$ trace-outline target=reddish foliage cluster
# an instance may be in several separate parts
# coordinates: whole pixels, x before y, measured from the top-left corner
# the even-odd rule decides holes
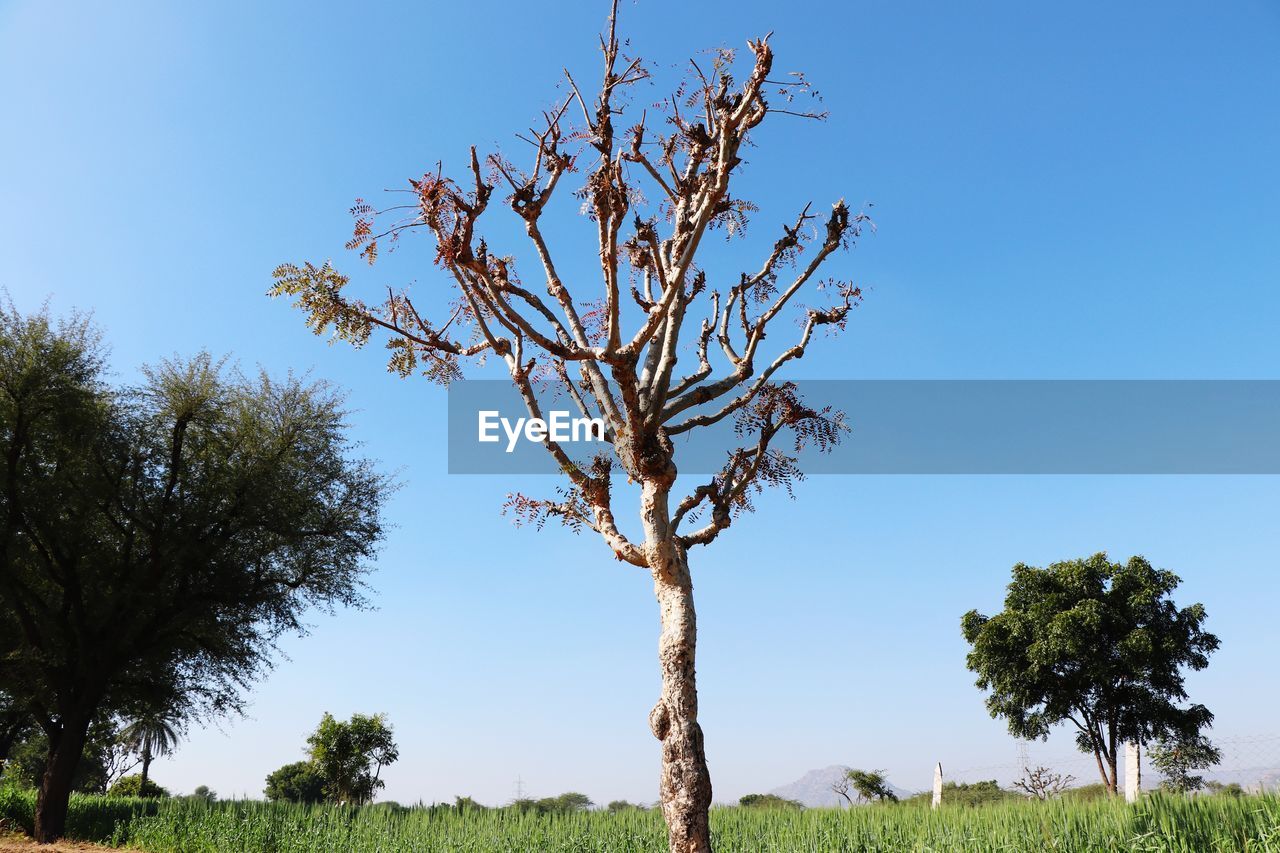
[[[842,415],[803,404],[793,384],[775,382],[773,374],[803,355],[816,328],[841,331],[863,292],[851,282],[815,276],[826,259],[858,238],[870,220],[838,201],[824,219],[807,207],[783,231],[760,267],[716,286],[720,276],[697,262],[704,234],[719,229],[727,239],[741,238],[758,206],[730,189],[754,129],[772,113],[821,119],[822,113],[770,106],[771,96],[791,105],[801,96],[818,97],[803,75],[772,79],[773,53],[767,38],[749,42],[750,61],[741,67],[735,50],[712,50],[709,68],[692,59],[686,82],[626,126],[628,89],[652,76],[642,59],[624,56],[613,27],[601,41],[604,70],[597,94],[587,99],[567,71],[568,97],[542,115],[542,127],[517,136],[533,149],[532,163],[523,168],[501,152],[480,158],[472,148],[467,181],[448,178],[441,166],[409,182],[409,202],[378,210],[360,198],[351,209],[355,229],[346,246],[373,264],[381,241],[418,228],[435,241],[435,261],[448,283],[447,320],[439,324],[420,312],[408,292],[390,292],[378,307],[343,294],[348,281],[327,265],[281,266],[272,293],[293,296],[317,332],[332,328],[338,336],[361,346],[375,329],[388,332],[389,370],[449,383],[489,355],[501,358],[532,415],[538,411],[536,387],[551,382],[586,415],[605,419],[615,459],[630,480],[672,487],[676,436],[731,417],[742,446],[730,451],[725,469],[682,501],[671,526],[711,506],[710,524],[682,537],[686,545],[710,542],[764,485],[786,487],[801,476],[795,455],[806,447],[828,450],[845,428]],[[607,469],[573,460],[553,441],[545,444],[570,481],[555,501],[511,496],[505,509],[520,519],[559,519],[598,530],[619,558],[644,565],[645,555],[614,526]],[[590,297],[570,293],[542,229],[541,218],[563,177],[577,172],[584,157],[592,161],[575,193],[596,233],[602,294]],[[524,286],[510,253],[492,251],[479,230],[495,189],[505,183],[504,205],[521,221],[545,287]],[[764,357],[765,332],[786,309],[796,314],[802,327],[798,342]],[[692,345],[697,363],[683,377],[673,369]],[[806,287],[829,298],[809,308],[797,296]],[[771,444],[784,430],[793,436],[790,456]],[[568,113],[581,113],[573,127]]]

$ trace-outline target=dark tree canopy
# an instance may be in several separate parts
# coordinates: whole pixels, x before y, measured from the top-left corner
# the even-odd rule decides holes
[[[0,310],[0,651],[0,691],[19,698],[48,738],[50,749],[37,815],[37,835],[44,841],[61,835],[69,787],[89,723],[105,709],[132,718],[164,707],[174,716],[237,710],[244,687],[267,665],[277,636],[302,629],[307,608],[362,603],[360,578],[382,532],[378,513],[389,484],[367,461],[354,457],[339,396],[325,384],[240,374],[205,354],[144,369],[144,382],[129,389],[108,386],[98,335],[83,317],[55,324],[44,313],[25,318],[7,306]]]
[[[1117,748],[1125,742],[1148,743],[1163,737],[1195,737],[1214,717],[1202,704],[1181,705],[1188,698],[1183,671],[1204,669],[1219,639],[1203,629],[1206,613],[1201,603],[1179,609],[1170,596],[1181,581],[1171,571],[1154,569],[1147,560],[1136,555],[1126,563],[1113,563],[1102,552],[1089,558],[1059,562],[1042,569],[1018,563],[1013,569],[1003,612],[989,618],[972,610],[962,618],[963,635],[973,648],[967,658],[968,668],[978,674],[977,686],[989,692],[986,704],[993,717],[1005,718],[1013,736],[1044,739],[1055,724],[1073,724],[1079,749],[1095,754],[1103,780],[1112,792],[1116,791]]]

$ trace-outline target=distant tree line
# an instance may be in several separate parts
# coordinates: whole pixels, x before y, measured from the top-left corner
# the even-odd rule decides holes
[[[799,810],[804,808],[803,804],[796,800],[784,798],[773,794],[749,794],[740,798],[738,806],[746,808]]]

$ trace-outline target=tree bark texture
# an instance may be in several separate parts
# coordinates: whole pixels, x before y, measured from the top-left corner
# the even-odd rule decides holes
[[[704,853],[711,850],[709,814],[713,791],[705,757],[703,733],[699,724],[695,666],[696,650],[696,621],[692,583],[685,549],[671,534],[667,511],[667,487],[646,484],[642,498],[642,514],[645,522],[648,552],[660,614],[659,661],[662,675],[661,694],[649,716],[650,728],[661,744],[660,793],[663,813],[668,827],[669,849],[675,853]]]

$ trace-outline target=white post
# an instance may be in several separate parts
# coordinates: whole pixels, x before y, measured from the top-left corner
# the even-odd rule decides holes
[[[943,772],[940,761],[935,767],[933,783],[932,800],[931,807],[935,808],[939,807],[942,801]]]
[[[1125,796],[1126,802],[1132,803],[1137,801],[1141,790],[1140,749],[1140,745],[1129,741],[1125,746]]]

